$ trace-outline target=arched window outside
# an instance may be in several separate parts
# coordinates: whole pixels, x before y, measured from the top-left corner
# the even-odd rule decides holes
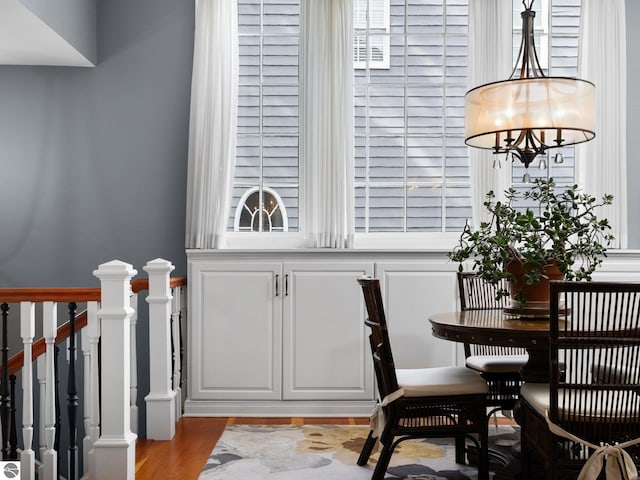
[[[285,206],[281,198],[276,191],[268,187],[264,187],[261,192],[259,187],[253,187],[244,192],[237,205],[234,220],[234,231],[239,232],[284,232],[288,231],[288,220]]]

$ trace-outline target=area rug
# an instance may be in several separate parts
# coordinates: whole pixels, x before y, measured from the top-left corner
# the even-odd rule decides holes
[[[310,425],[300,426],[232,425],[226,428],[207,461],[198,480],[370,480],[378,454],[373,454],[366,466],[360,467],[355,464],[368,432],[367,426]],[[455,464],[453,439],[430,439],[429,441],[413,440],[403,442],[396,448],[384,480],[477,480],[477,472],[474,466]],[[490,427],[490,442],[492,446],[508,450],[519,437],[518,427],[501,425],[497,427]]]

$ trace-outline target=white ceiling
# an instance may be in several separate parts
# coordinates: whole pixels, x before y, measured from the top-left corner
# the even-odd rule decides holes
[[[0,64],[9,65],[36,65],[93,67],[93,64],[18,0],[0,0]]]

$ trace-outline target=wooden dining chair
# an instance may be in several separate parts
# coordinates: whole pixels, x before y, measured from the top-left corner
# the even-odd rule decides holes
[[[382,448],[373,473],[372,480],[383,479],[394,449],[402,441],[418,438],[457,438],[476,434],[478,438],[471,437],[479,449],[478,468],[478,480],[489,479],[488,467],[488,423],[485,415],[488,386],[479,374],[463,367],[439,367],[412,369],[396,369],[389,339],[379,280],[368,277],[360,277],[357,282],[361,285],[368,316],[364,323],[370,328],[370,343],[379,396],[376,412],[372,417],[372,428],[361,451],[357,464],[361,466],[366,465],[378,438]]]
[[[521,388],[521,422],[523,479],[531,478],[532,455],[544,465],[547,479],[576,478],[590,456],[606,454],[610,460],[623,450],[630,455],[629,460],[637,465],[640,459],[640,441],[640,323],[640,284],[603,282],[551,282],[550,287],[550,384],[525,383]],[[603,383],[594,376],[594,365],[612,365],[619,374],[609,375]],[[592,478],[605,478],[605,474],[597,470]],[[614,446],[597,450],[602,445]]]
[[[526,349],[522,348],[464,343],[465,362],[467,367],[480,373],[489,386],[489,390],[487,403],[489,407],[488,415],[491,416],[494,412],[502,410],[512,410],[519,397],[521,382],[520,369],[528,360]],[[496,299],[497,288],[472,272],[458,272],[457,277],[461,310],[501,309],[508,305],[509,297],[503,297],[499,300]],[[507,288],[506,280],[501,288]]]

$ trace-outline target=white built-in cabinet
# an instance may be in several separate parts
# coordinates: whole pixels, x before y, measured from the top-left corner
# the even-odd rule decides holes
[[[242,262],[222,262],[200,263],[193,268],[189,279],[193,298],[190,311],[196,322],[190,322],[191,329],[189,350],[193,358],[199,358],[198,362],[191,365],[190,374],[191,398],[198,399],[232,400],[236,399],[257,400],[282,399],[282,315],[283,309],[282,276],[282,264],[268,261]]]
[[[364,324],[365,308],[357,278],[363,275],[373,275],[373,262],[366,260],[334,261],[325,258],[240,254],[228,256],[218,254],[189,260],[190,321],[188,350],[189,366],[189,396],[186,406],[187,414],[255,415],[282,414],[361,414],[369,411],[374,397],[374,378],[367,330]]]
[[[377,276],[380,280],[395,363],[398,368],[430,367],[463,364],[462,345],[432,337],[428,318],[433,314],[457,309],[456,265],[447,260],[446,252],[403,251],[317,250],[292,251],[188,250],[187,254],[189,305],[187,355],[188,397],[185,403],[185,415],[258,416],[357,416],[369,414],[375,398],[375,385],[367,329],[364,325],[365,308],[357,277],[364,274]],[[612,252],[601,270],[593,277],[597,280],[640,281],[640,252]]]

